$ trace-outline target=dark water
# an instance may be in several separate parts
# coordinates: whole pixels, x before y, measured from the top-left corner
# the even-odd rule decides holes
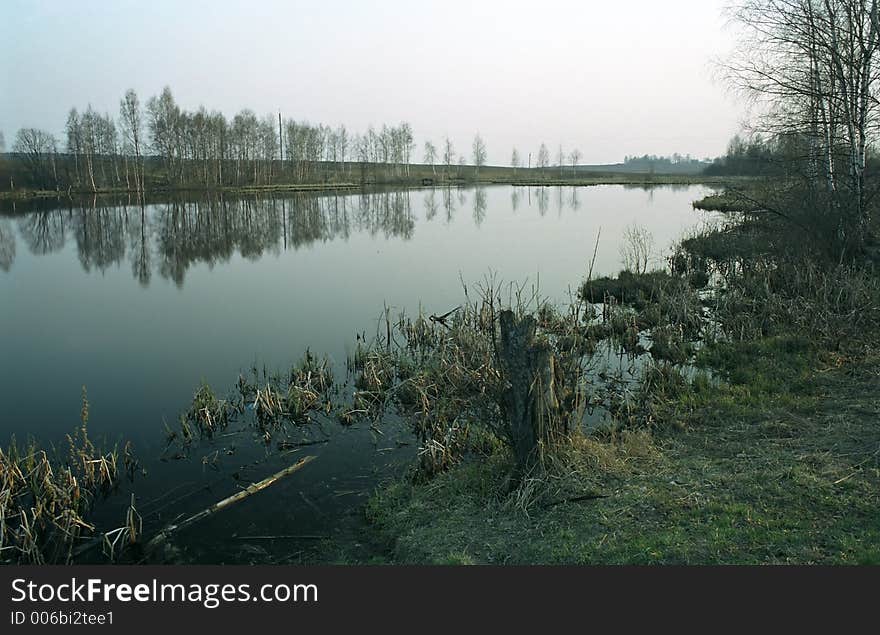
[[[221,451],[220,472],[198,461],[156,463],[161,444],[163,419],[173,424],[202,379],[225,393],[245,368],[286,369],[308,349],[329,356],[342,369],[359,333],[374,334],[384,305],[409,312],[443,313],[462,302],[462,281],[473,288],[492,270],[503,280],[537,282],[543,295],[563,301],[586,275],[598,231],[602,229],[594,275],[614,273],[620,268],[620,239],[625,227],[636,221],[653,233],[658,262],[672,241],[703,220],[690,203],[708,193],[704,187],[655,187],[517,188],[498,186],[473,189],[446,189],[286,197],[232,197],[129,205],[106,200],[41,204],[39,211],[6,203],[0,218],[0,439],[31,436],[57,442],[78,423],[82,386],[86,385],[91,406],[90,429],[93,435],[134,440],[150,473],[137,490],[146,500],[188,483],[220,482],[215,487],[153,516],[154,524],[235,490],[226,474],[259,457],[261,451],[237,447],[232,455],[221,441],[204,452]],[[329,518],[363,495],[364,485],[399,470],[415,453],[402,431],[381,439],[366,429],[335,431],[330,442],[287,457],[275,457],[239,476],[257,479],[314,448],[320,459],[263,498],[206,524],[186,549],[193,560],[263,560],[260,549],[283,555],[294,547],[274,541],[230,550],[228,536],[326,532]]]

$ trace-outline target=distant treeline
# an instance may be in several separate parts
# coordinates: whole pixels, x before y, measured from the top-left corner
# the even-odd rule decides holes
[[[689,155],[683,155],[676,153],[670,156],[645,155],[639,156],[627,156],[623,163],[614,164],[578,166],[578,171],[632,174],[697,175],[702,173],[711,163],[711,159],[699,159],[693,158]]]
[[[708,175],[728,175],[749,176],[778,175],[789,162],[783,161],[784,157],[799,153],[797,141],[788,136],[775,139],[765,139],[761,134],[757,134],[747,139],[739,135],[734,136],[729,143],[726,154],[716,159],[706,168],[704,173]]]
[[[229,120],[221,113],[200,108],[192,113],[179,107],[168,87],[158,96],[151,97],[143,108],[136,93],[130,89],[121,100],[118,118],[98,113],[90,105],[83,112],[71,109],[66,122],[64,144],[46,131],[30,128],[19,130],[12,146],[12,160],[21,166],[6,166],[15,186],[48,189],[100,190],[105,189],[143,190],[147,188],[192,186],[215,187],[310,182],[327,178],[327,171],[351,177],[352,161],[382,164],[383,173],[396,176],[407,175],[414,147],[412,128],[406,123],[367,130],[363,135],[351,135],[343,125],[335,128],[268,115],[261,118],[246,108]]]
[[[246,108],[229,119],[222,113],[201,106],[193,112],[180,108],[168,86],[160,94],[149,98],[144,105],[134,90],[128,90],[120,101],[118,114],[100,113],[90,107],[69,110],[63,139],[43,130],[25,127],[17,132],[8,154],[0,155],[0,190],[44,190],[94,192],[111,190],[142,191],[164,189],[219,189],[227,187],[255,187],[317,183],[392,184],[430,179],[437,181],[492,179],[546,180],[576,177],[579,172],[612,172],[642,174],[696,175],[706,164],[687,155],[627,157],[625,163],[605,166],[579,166],[581,152],[576,148],[564,152],[561,144],[554,156],[543,142],[535,156],[513,149],[508,167],[486,166],[487,148],[479,133],[474,136],[470,148],[458,153],[451,139],[444,137],[438,145],[426,139],[418,157],[413,130],[409,123],[385,124],[355,134],[342,125],[334,127],[286,118],[277,113],[260,116]],[[0,138],[0,154],[5,143]]]
[[[45,131],[29,127],[18,131],[6,160],[0,160],[0,187],[59,190],[95,191],[113,189],[136,191],[156,188],[254,186],[339,181],[391,181],[410,178],[416,149],[412,127],[406,122],[369,128],[361,134],[349,132],[344,125],[334,127],[282,118],[280,114],[260,116],[245,108],[229,120],[219,111],[181,109],[168,87],[142,105],[137,94],[129,89],[121,100],[118,117],[99,113],[89,106],[83,111],[70,109],[65,128],[65,139],[61,140]],[[461,177],[465,158],[456,154],[453,143],[447,138],[438,150],[431,142],[425,142],[423,168],[446,178]],[[478,134],[473,141],[473,172],[485,163],[486,147]]]
[[[745,138],[739,135],[734,136],[729,143],[725,155],[714,160],[703,172],[706,176],[773,176],[804,177],[809,176],[816,171],[815,162],[810,160],[814,153],[807,135],[792,133],[785,133],[767,137],[757,134]],[[865,164],[875,164],[877,160],[869,151]],[[846,170],[844,162],[837,159],[840,164],[839,170]]]

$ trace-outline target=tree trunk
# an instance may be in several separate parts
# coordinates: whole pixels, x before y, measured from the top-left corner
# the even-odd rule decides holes
[[[535,339],[536,321],[531,315],[517,319],[512,310],[505,310],[500,313],[501,336],[498,351],[499,361],[507,384],[502,397],[502,407],[508,426],[507,432],[514,451],[517,465],[515,480],[521,479],[540,461],[543,450],[566,433],[565,419],[560,412],[559,401],[556,396],[559,373],[548,345]]]

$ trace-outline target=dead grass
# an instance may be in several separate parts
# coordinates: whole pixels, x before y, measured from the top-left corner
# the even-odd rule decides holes
[[[88,402],[84,390],[80,426],[68,439],[68,453],[66,459],[32,441],[22,446],[13,441],[5,451],[0,448],[0,561],[8,563],[56,564],[70,562],[80,538],[93,532],[95,528],[87,519],[96,497],[110,493],[117,486],[119,475],[119,455],[116,449],[105,451],[97,448],[88,435]],[[130,446],[126,455],[132,457]],[[129,466],[133,458],[126,461]]]

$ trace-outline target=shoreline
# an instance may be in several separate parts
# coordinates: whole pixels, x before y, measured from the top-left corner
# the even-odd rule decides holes
[[[497,178],[473,179],[414,179],[406,181],[382,181],[363,183],[345,182],[293,183],[253,186],[227,186],[210,188],[190,186],[151,188],[141,191],[123,188],[88,190],[35,190],[25,189],[0,191],[0,201],[22,202],[43,199],[80,198],[90,196],[150,196],[196,194],[264,194],[285,193],[355,191],[376,188],[405,189],[419,189],[435,187],[451,187],[501,185],[520,187],[584,187],[604,185],[628,185],[644,187],[661,186],[715,185],[720,186],[742,181],[743,177],[691,176],[685,177],[670,175],[607,175],[570,179],[519,179]]]

